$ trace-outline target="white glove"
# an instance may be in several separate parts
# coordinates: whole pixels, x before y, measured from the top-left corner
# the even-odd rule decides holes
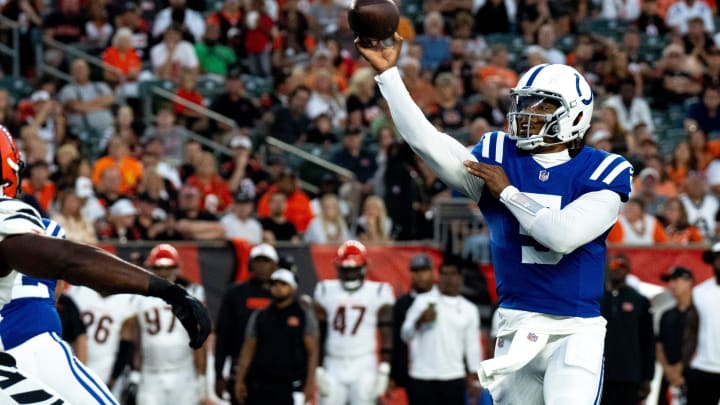
[[[332,382],[331,384],[330,378],[326,372],[323,367],[317,367],[316,370],[316,376],[315,376],[317,388],[320,395],[324,397],[329,396],[331,389]]]
[[[141,375],[139,371],[134,370],[130,372],[128,376],[128,382],[131,383],[135,384],[139,384],[139,383],[141,379]]]
[[[209,395],[208,385],[207,381],[207,377],[204,375],[198,375],[195,382],[195,391],[197,400],[201,400],[200,401],[208,399]]]
[[[376,378],[373,391],[374,396],[377,397],[384,395],[387,390],[389,382],[389,377],[391,368],[389,363],[385,362],[381,362],[378,366]]]

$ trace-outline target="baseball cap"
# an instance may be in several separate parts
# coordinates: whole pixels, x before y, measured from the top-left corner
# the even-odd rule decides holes
[[[716,242],[718,243],[713,244],[711,248],[710,249],[703,252],[703,261],[708,264],[712,264],[717,254],[720,253],[720,242]]]
[[[420,253],[412,256],[410,263],[410,271],[424,270],[433,268],[431,259],[426,253]]]
[[[50,96],[48,92],[45,90],[38,90],[34,92],[33,92],[30,98],[32,102],[35,102],[46,101],[50,100]]]
[[[611,134],[608,131],[604,130],[599,130],[595,132],[594,132],[590,139],[589,143],[593,145],[599,142],[604,140],[608,140],[611,138]]]
[[[88,198],[94,195],[93,187],[92,182],[89,178],[80,176],[76,179],[75,184],[75,191],[78,197],[83,198]]]
[[[657,170],[651,167],[647,167],[640,171],[640,172],[638,176],[640,179],[644,179],[649,176],[654,178],[655,182],[660,180],[660,175]]]
[[[669,269],[668,273],[665,274],[660,277],[663,281],[669,281],[675,279],[682,278],[691,280],[695,279],[693,273],[688,269],[684,267],[680,266],[676,266]]]
[[[266,243],[262,243],[253,247],[250,252],[250,260],[259,257],[265,257],[271,259],[273,262],[278,263],[279,257],[274,247]]]
[[[137,210],[131,201],[126,198],[117,200],[109,209],[110,215],[118,216],[133,215],[137,214]]]
[[[252,149],[252,142],[248,136],[242,135],[234,135],[231,139],[229,143],[230,148],[239,148]]]
[[[287,284],[293,288],[297,288],[297,283],[293,274],[290,270],[282,268],[273,272],[270,278],[271,281],[279,281],[283,282]]]
[[[629,259],[626,255],[622,254],[617,254],[610,259],[609,264],[610,269],[616,269],[621,268],[625,269],[629,271],[631,267]]]

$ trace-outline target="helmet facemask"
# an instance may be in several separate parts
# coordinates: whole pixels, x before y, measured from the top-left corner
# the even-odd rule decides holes
[[[337,268],[339,280],[343,288],[348,291],[354,291],[359,289],[362,285],[364,281],[365,275],[366,266],[354,267],[344,267],[338,266]]]
[[[515,140],[518,148],[529,151],[542,146],[550,146],[568,142],[559,138],[561,131],[561,120],[569,116],[569,107],[563,97],[557,94],[537,89],[524,88],[511,91],[511,106],[508,114],[509,130],[509,137]],[[547,138],[555,139],[553,141]]]

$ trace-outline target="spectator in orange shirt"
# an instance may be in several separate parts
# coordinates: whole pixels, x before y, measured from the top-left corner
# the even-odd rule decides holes
[[[180,83],[175,95],[193,104],[204,107],[203,97],[197,88],[197,73],[192,69],[183,69],[180,79]],[[174,111],[181,124],[195,132],[202,131],[208,127],[209,122],[207,116],[185,106],[185,105],[175,102],[173,106]]]
[[[615,224],[608,235],[607,241],[611,243],[620,243],[628,245],[641,246],[651,246],[655,244],[669,242],[668,234],[666,234],[662,223],[653,216],[645,212],[645,207],[643,201],[637,198],[630,198],[624,207]]]
[[[278,178],[275,184],[270,187],[263,195],[258,204],[257,211],[259,218],[264,218],[270,216],[269,201],[271,196],[278,191],[286,195],[287,199],[287,208],[285,212],[285,216],[296,228],[299,233],[304,233],[313,217],[310,200],[306,193],[299,189],[297,185],[297,181],[295,173],[290,169],[285,169]]]
[[[138,181],[142,175],[142,164],[137,160],[129,156],[129,149],[125,140],[115,135],[108,143],[108,155],[98,159],[95,163],[92,176],[93,184],[97,187],[100,181],[103,171],[110,167],[117,167],[121,173],[121,181],[117,191],[122,194],[133,194],[137,185]]]
[[[666,201],[661,210],[660,220],[664,226],[670,242],[675,244],[686,245],[693,243],[702,243],[706,240],[703,235],[697,227],[689,224],[687,212],[681,200],[677,197],[673,197]]]
[[[209,152],[202,152],[198,158],[194,161],[195,170],[195,174],[189,177],[186,182],[187,185],[197,188],[200,192],[200,210],[204,210],[216,215],[222,213],[232,202],[232,196],[228,184],[218,173],[216,160],[213,154]]]
[[[513,70],[509,68],[509,52],[506,45],[502,44],[497,44],[491,48],[491,55],[488,64],[479,68],[477,71],[479,78],[483,81],[489,77],[495,76],[499,78],[502,85],[502,88],[506,90],[515,87],[519,79],[517,73]]]
[[[37,200],[41,208],[47,213],[56,195],[56,186],[49,178],[49,168],[48,163],[42,160],[39,160],[29,166],[28,169],[29,176],[27,181],[22,183],[22,193],[33,195]]]
[[[140,57],[137,52],[133,47],[133,32],[128,28],[119,28],[113,38],[112,45],[103,52],[102,57],[103,62],[118,69],[122,74],[125,82],[136,80],[142,68],[142,63]],[[109,70],[105,70],[104,75],[105,80],[111,83],[117,84],[121,78],[113,71]]]

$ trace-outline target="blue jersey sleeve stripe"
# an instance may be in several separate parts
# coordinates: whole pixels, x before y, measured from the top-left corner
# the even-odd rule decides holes
[[[620,156],[615,154],[611,154],[605,158],[590,176],[590,180],[597,181],[602,173],[608,168],[613,161],[620,158]]]
[[[505,133],[501,132],[497,133],[496,131],[496,135],[495,154],[495,161],[498,163],[502,163],[503,159],[503,157]]]
[[[483,136],[481,141],[482,143],[481,157],[487,159],[489,159],[490,151],[490,143],[492,142],[493,136],[496,133],[492,132],[494,133],[487,133]]]
[[[624,170],[628,169],[632,170],[632,165],[627,161],[623,161],[623,162],[619,164],[602,180],[605,184],[609,184],[613,182]]]

